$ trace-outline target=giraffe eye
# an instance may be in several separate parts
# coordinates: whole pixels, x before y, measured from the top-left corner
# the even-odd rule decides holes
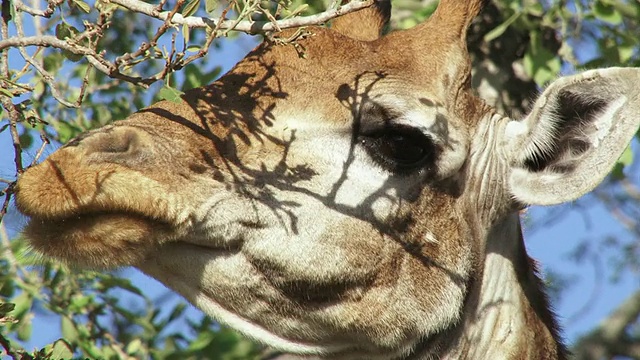
[[[388,126],[382,129],[378,129],[360,135],[360,142],[375,162],[387,170],[394,172],[406,173],[432,164],[433,156],[433,145],[431,140],[419,130],[408,126]]]

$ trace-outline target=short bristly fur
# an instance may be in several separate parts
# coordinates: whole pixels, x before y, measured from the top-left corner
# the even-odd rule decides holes
[[[335,20],[330,28],[308,28],[312,35],[298,41],[300,46],[262,44],[214,84],[187,92],[179,102],[162,101],[115,124],[82,135],[21,176],[16,186],[16,206],[32,219],[24,232],[37,251],[70,263],[101,268],[133,265],[166,284],[211,316],[250,337],[283,351],[332,359],[565,359],[567,355],[533,261],[527,257],[517,212],[529,203],[551,204],[578,198],[601,181],[637,130],[640,119],[640,70],[619,68],[592,71],[558,80],[545,91],[527,117],[520,122],[498,115],[470,90],[470,63],[465,42],[467,29],[483,1],[442,0],[432,18],[415,28],[380,36],[389,17],[390,2],[378,1],[374,7]]]

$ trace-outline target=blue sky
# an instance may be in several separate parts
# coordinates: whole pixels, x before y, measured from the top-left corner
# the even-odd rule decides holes
[[[540,262],[543,269],[552,269],[559,273],[570,275],[572,280],[560,300],[554,304],[564,328],[564,335],[570,341],[597,325],[613,308],[640,287],[637,276],[625,275],[616,284],[609,281],[613,274],[607,260],[613,253],[607,254],[604,250],[600,253],[602,265],[594,268],[592,261],[578,265],[569,259],[569,255],[579,242],[590,239],[596,241],[604,236],[613,235],[629,238],[629,236],[604,208],[596,204],[578,212],[575,204],[566,204],[559,207],[565,214],[561,221],[553,225],[531,232],[527,228],[535,228],[536,220],[544,217],[551,208],[532,208],[525,215],[533,225],[525,228],[525,240],[531,256]],[[39,348],[59,338],[59,325],[54,317],[42,317],[35,320],[32,339],[27,345],[27,349],[35,347]],[[213,52],[226,71],[252,47],[252,40],[244,38],[240,41],[231,41],[225,42],[221,53]],[[8,178],[13,176],[13,153],[8,131],[3,131],[0,135],[0,177]],[[123,271],[140,288],[152,298],[161,296],[167,292],[164,286],[133,269]],[[20,218],[11,215],[8,219],[8,228],[14,232],[19,228]],[[188,314],[192,317],[199,317],[201,312],[192,308]],[[54,152],[54,147],[50,146],[45,153]],[[176,301],[179,297],[173,296],[170,301]]]

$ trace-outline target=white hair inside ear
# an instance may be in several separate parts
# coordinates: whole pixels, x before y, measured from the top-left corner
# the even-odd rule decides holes
[[[525,204],[551,205],[574,200],[596,187],[609,172],[638,130],[637,115],[640,111],[640,68],[611,68],[602,70],[588,71],[578,75],[558,79],[547,88],[536,102],[530,114],[522,121],[512,121],[505,126],[504,141],[511,155],[509,185],[512,196],[518,201]]]

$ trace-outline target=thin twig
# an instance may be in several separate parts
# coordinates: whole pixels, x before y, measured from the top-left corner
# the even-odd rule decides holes
[[[8,206],[9,206],[11,200],[11,196],[13,192],[13,187],[15,183],[16,182],[9,184],[9,186],[4,190],[3,190],[5,198],[1,207],[0,208],[0,222],[1,224],[8,210]]]
[[[117,71],[114,65],[95,52],[95,50],[75,44],[70,44],[69,42],[62,40],[50,35],[43,35],[41,36],[29,36],[20,38],[18,37],[6,38],[0,41],[0,51],[10,47],[29,46],[38,46],[51,47],[66,50],[72,53],[86,56],[87,61],[98,70],[110,76],[138,85],[145,87],[154,82],[158,79],[149,80],[138,77],[134,77],[122,74]]]
[[[0,51],[8,48],[15,47],[34,46],[53,47],[71,52],[80,55],[99,57],[99,55],[93,50],[76,44],[72,44],[66,41],[57,38],[51,35],[44,35],[40,36],[33,36],[17,37],[5,38],[0,41]]]
[[[214,19],[190,16],[185,18],[177,12],[184,0],[179,0],[175,7],[170,11],[161,11],[157,5],[152,5],[136,0],[112,0],[111,2],[124,7],[132,11],[144,14],[164,21],[164,23],[149,43],[141,45],[136,52],[121,56],[112,63],[94,49],[96,42],[94,41],[92,47],[84,46],[73,39],[61,40],[51,35],[23,36],[21,22],[17,23],[19,35],[11,38],[4,36],[0,43],[0,51],[13,47],[17,47],[27,62],[35,68],[41,75],[44,81],[49,87],[54,98],[67,107],[78,107],[78,101],[74,104],[63,99],[54,84],[54,77],[46,71],[42,65],[26,53],[24,47],[28,46],[49,47],[65,50],[74,54],[83,55],[91,66],[111,77],[144,87],[164,78],[175,69],[179,69],[196,59],[202,57],[215,37],[223,35],[232,30],[250,33],[261,33],[277,30],[323,23],[335,17],[370,6],[374,0],[356,0],[349,3],[312,16],[257,22],[242,19],[249,18],[251,14],[259,10],[259,2],[251,2],[241,10],[237,20],[226,20],[222,17]],[[170,28],[177,25],[185,25],[191,28],[204,28],[217,29],[208,37],[205,46],[198,53],[191,56],[185,60],[182,53],[170,57],[169,63],[157,74],[147,78],[126,75],[120,72],[120,66],[130,65],[139,62],[136,58],[140,56],[157,43],[160,37]],[[97,29],[89,30],[77,36],[84,37],[101,36],[101,26]],[[60,0],[50,0],[49,7],[58,4]]]
[[[17,130],[17,124],[20,120],[20,114],[8,96],[0,96],[2,104],[8,114],[9,120],[9,128],[14,148],[14,160],[17,174],[21,173],[23,170],[21,155],[21,148],[18,131]],[[7,79],[9,78],[8,52],[2,51],[0,59],[0,75]],[[0,31],[3,39],[9,38],[8,21],[11,19],[9,14],[5,14],[3,10],[2,17],[2,22]],[[4,211],[0,211],[0,221],[6,212],[4,206],[8,206],[8,202],[5,202],[3,209]],[[5,197],[9,198],[10,192],[7,192]],[[11,184],[8,188],[11,189]]]
[[[171,18],[177,13],[183,4],[184,4],[185,0],[178,0],[173,8],[165,20],[163,24],[159,27],[154,36],[150,41],[142,44],[136,52],[130,53],[125,54],[117,58],[114,63],[117,68],[131,64],[131,61],[144,54],[152,47],[156,46],[158,41],[160,37],[166,33],[166,31],[172,27],[171,22],[168,20]]]
[[[41,146],[40,147],[36,153],[32,162],[29,166],[33,166],[33,165],[37,164],[39,159],[42,155],[46,146],[50,144],[50,141],[43,130],[40,134],[40,138],[42,142]]]
[[[14,0],[12,1],[14,5],[16,10],[27,13],[33,16],[48,17],[46,18],[50,17],[53,12],[53,10],[49,11],[43,11],[38,9],[32,8],[26,5],[20,0]]]
[[[193,16],[185,17],[180,14],[176,14],[169,18],[170,12],[164,11],[165,12],[158,11],[157,6],[136,0],[111,0],[111,3],[117,4],[129,10],[147,15],[164,21],[170,18],[172,24],[182,25],[186,25],[192,28],[208,28],[231,29],[251,34],[261,33],[274,31],[278,29],[284,29],[322,24],[336,17],[368,7],[373,4],[373,0],[366,0],[362,1],[356,0],[342,6],[313,15],[280,20],[274,23],[270,21],[253,21],[245,20],[237,22],[232,20],[223,20]]]
[[[45,70],[43,66],[29,55],[23,47],[18,47],[18,49],[25,61],[35,68],[38,73],[42,76],[42,79],[49,88],[53,97],[61,104],[67,107],[73,108],[76,107],[74,104],[64,99],[62,95],[59,91],[55,83],[55,78],[49,72]],[[17,33],[17,37],[21,38],[24,37],[24,32],[22,24],[22,16],[16,11],[17,15],[14,19],[14,23]]]
[[[4,349],[7,355],[11,356],[12,358],[17,360],[18,359],[22,358],[19,354],[11,350],[10,341],[0,334],[0,343]]]
[[[220,30],[218,26],[213,29],[207,37],[205,43],[196,54],[191,55],[182,61],[179,66],[184,67],[195,60],[203,57],[207,54],[212,43],[218,36],[217,35]],[[218,25],[222,23],[223,20],[231,9],[231,7],[234,5],[230,2],[222,12],[219,18]]]

